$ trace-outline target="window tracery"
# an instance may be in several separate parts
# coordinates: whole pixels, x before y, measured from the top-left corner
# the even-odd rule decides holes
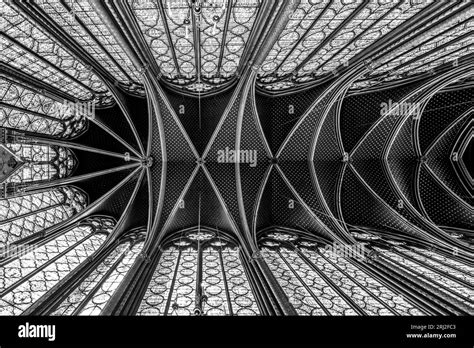
[[[75,40],[92,56],[97,59],[98,63],[109,71],[113,77],[123,84],[128,86],[132,83],[141,83],[140,73],[135,69],[129,58],[123,50],[110,31],[107,26],[91,6],[87,0],[74,1],[70,0],[64,1],[55,0],[53,1],[43,1],[36,3],[49,17],[53,21],[60,25],[67,33],[71,37]]]
[[[425,313],[402,296],[396,293],[360,267],[353,259],[363,259],[365,255],[347,255],[344,250],[328,245],[289,233],[277,232],[271,232],[262,237],[261,244],[261,252],[268,265],[299,315],[421,315]]]
[[[54,100],[35,91],[12,80],[0,77],[0,126],[17,130],[43,134],[64,138],[68,138],[76,136],[85,130],[87,124],[85,116],[78,114],[74,108],[66,107],[64,102]]]
[[[293,87],[298,84],[314,81],[335,71],[338,67],[348,65],[350,59],[430,5],[431,1],[420,2],[402,1],[371,1],[365,4],[360,1],[345,2],[341,1],[327,2],[313,2],[303,0],[300,4],[272,49],[259,71],[259,83],[261,87],[273,91]]]
[[[474,293],[473,289],[474,279],[472,276],[472,268],[467,273],[451,267],[446,264],[442,265],[432,259],[424,257],[415,251],[407,249],[403,246],[395,246],[390,249],[375,247],[374,248],[378,253],[379,257],[395,268],[402,270],[411,276],[423,282],[435,285],[438,291],[459,302],[472,313],[474,309]]]
[[[207,91],[217,87],[235,77],[245,47],[252,29],[260,7],[260,1],[254,1],[226,0],[199,2],[199,10],[195,11],[189,1],[167,1],[160,3],[155,0],[129,0],[128,4],[136,17],[143,36],[148,45],[166,80],[195,92]]]
[[[83,210],[87,205],[87,198],[84,193],[73,187],[59,187],[53,190],[30,194],[25,194],[0,200],[0,255],[2,254],[2,250],[13,243],[19,243],[23,239],[67,220]]]
[[[239,249],[234,243],[211,232],[191,232],[177,239],[165,248],[163,252],[138,310],[138,315],[247,315],[256,315],[260,313],[245,271]]]
[[[39,29],[37,25],[14,7],[12,3],[2,1],[0,5],[0,13],[2,13],[0,44],[3,49],[3,53],[0,57],[2,62],[14,68],[27,73],[37,79],[45,82],[67,93],[74,99],[87,100],[93,99],[95,93],[106,94],[107,90],[106,86],[92,70],[67,51],[61,44]]]
[[[8,184],[16,184],[35,183],[55,180],[67,177],[71,175],[77,164],[77,160],[69,149],[54,145],[22,143],[16,142],[11,142],[0,146],[6,148],[13,153],[18,160],[23,163],[20,167],[4,181]]]
[[[57,284],[74,270],[101,246],[115,225],[114,221],[108,218],[100,217],[92,217],[85,220],[75,227],[51,239],[46,240],[39,245],[35,245],[33,250],[6,263],[0,265],[0,315],[20,315],[46,294]]]
[[[52,315],[100,315],[111,298],[128,273],[142,250],[143,244],[143,231],[139,230],[130,232],[130,236],[118,244],[96,268],[82,281],[52,313]]]

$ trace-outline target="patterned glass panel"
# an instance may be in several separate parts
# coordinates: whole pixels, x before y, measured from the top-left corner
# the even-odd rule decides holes
[[[192,315],[195,306],[197,266],[198,262],[198,251],[192,248],[188,248],[182,251],[180,262],[177,266],[176,277],[174,286],[171,290],[172,294],[172,304],[168,315],[183,316]]]
[[[143,35],[163,75],[168,78],[171,78],[179,74],[176,66],[173,60],[173,48],[170,46],[166,37],[165,24],[159,10],[159,3],[154,0],[145,1],[139,0],[127,0],[136,18]]]
[[[209,90],[235,76],[247,41],[254,24],[260,5],[260,1],[226,0],[219,0],[202,2],[199,15],[192,9],[187,1],[127,0],[138,22],[140,29],[164,77],[171,82],[183,86],[189,90],[197,92]],[[170,43],[167,36],[169,32]]]
[[[123,259],[123,257],[127,250],[128,246],[127,244],[121,244],[116,248],[115,248],[97,268],[65,299],[51,315],[71,315],[75,314],[89,293],[95,289],[95,288],[114,266]]]
[[[295,274],[275,250],[264,247],[261,251],[270,269],[285,292],[289,300],[299,315],[324,315],[326,314],[321,303],[307,286],[303,282],[299,280]]]
[[[311,261],[315,265],[327,276],[348,296],[366,313],[370,315],[393,315],[393,313],[381,302],[374,296],[373,296],[357,283],[353,280],[342,273],[342,271],[322,256],[315,252],[303,248],[302,251]]]
[[[20,315],[75,269],[98,249],[106,239],[106,233],[95,233],[97,229],[110,232],[113,227],[112,220],[90,218],[89,222],[80,225],[48,242],[38,246],[33,250],[0,267],[1,278],[0,303],[0,315]],[[5,282],[6,274],[8,278]]]
[[[52,314],[55,315],[100,315],[117,288],[123,280],[125,276],[132,266],[140,252],[143,246],[143,242],[137,243],[130,248],[130,243],[126,242],[115,248],[106,258],[59,306]],[[83,302],[90,296],[92,297],[85,303]]]
[[[318,76],[328,73],[337,68],[342,64],[348,63],[350,59],[373,43],[380,39],[394,29],[414,16],[431,3],[430,1],[415,2],[377,1],[371,1],[368,5],[349,22],[334,39],[323,47],[314,58],[311,59],[301,70],[302,76],[313,72],[313,76]]]
[[[318,272],[317,272],[304,260],[300,257],[296,251],[293,251],[286,248],[280,248],[274,256],[278,256],[280,258],[287,264],[287,268],[293,273],[293,283],[299,282],[302,286],[306,287],[309,293],[320,301],[321,305],[325,308],[328,315],[357,315],[357,314],[346,301],[339,295],[335,291],[321,276]],[[307,310],[298,310],[297,308],[298,313],[303,315],[320,313],[320,311],[312,312],[307,313]],[[301,301],[299,297],[297,297],[291,302],[297,302]],[[296,294],[294,291],[291,295]],[[319,307],[313,307],[317,309]]]
[[[424,58],[413,60],[395,71],[400,74],[406,73],[409,76],[429,71],[443,64],[450,63],[453,65],[457,64],[456,61],[464,56],[474,53],[474,45],[471,38],[465,38],[465,39],[449,45],[442,49],[430,54]]]
[[[228,25],[228,30],[226,36],[226,44],[224,48],[222,66],[219,72],[222,76],[228,77],[235,74],[239,65],[240,58],[242,55],[244,48],[254,24],[258,11],[260,5],[260,1],[246,1],[232,0],[232,12],[230,17],[230,21]]]
[[[387,250],[379,248],[375,248],[379,253],[380,257],[382,258],[394,267],[400,269],[419,280],[428,283],[435,284],[438,290],[454,300],[458,301],[471,310],[474,310],[474,293],[472,285],[464,284],[462,280],[453,278],[438,268],[435,268],[430,265],[415,259],[410,259],[408,254],[402,255],[398,252],[400,248],[394,248],[394,251]],[[472,283],[472,277],[469,282]]]
[[[435,252],[424,249],[418,248],[412,248],[412,250],[419,254],[423,255],[444,264],[446,264],[453,269],[466,273],[472,277],[474,277],[474,268],[465,264],[447,257]]]
[[[10,144],[5,144],[6,147],[25,163],[15,172],[7,178],[6,183],[25,183],[47,181],[68,177],[76,166],[77,162],[70,150],[62,147],[37,144]]]
[[[92,99],[94,93],[108,92],[106,86],[91,70],[73,56],[55,40],[40,30],[37,25],[18,11],[11,2],[1,1],[0,10],[2,14],[0,43],[3,48],[3,53],[0,57],[1,61],[9,65],[51,85],[71,95],[71,97],[86,100]]]
[[[427,257],[421,253],[417,252],[416,249],[410,250],[402,248],[397,248],[396,250],[403,254],[440,271],[450,275],[460,280],[469,284],[474,287],[474,269],[473,267],[463,270],[457,267],[457,263],[449,259],[445,258],[443,262],[441,258],[435,258]]]
[[[393,58],[397,54],[405,50],[413,48],[413,43],[418,44],[424,40],[432,38],[437,36],[448,28],[457,24],[462,20],[469,18],[469,12],[465,6],[469,3],[465,1],[453,5],[450,9],[443,10],[419,27],[406,32],[401,39],[388,46],[377,54],[375,58],[381,58],[385,60]],[[464,7],[464,9],[453,18],[452,14]]]
[[[31,274],[37,269],[69,248],[86,238],[90,231],[88,228],[81,228],[79,229],[73,229],[58,237],[36,248],[26,255],[6,264],[6,265],[2,267],[0,272],[2,276],[0,291],[2,292],[23,278]]]
[[[190,24],[186,25],[183,24],[190,11],[187,2],[181,1],[166,1],[167,7],[165,13],[165,17],[166,25],[169,29],[170,34],[172,38],[172,48],[175,52],[177,64],[174,69],[179,70],[181,74],[185,76],[189,79],[196,76],[196,53],[194,47],[193,37],[194,33],[193,28]],[[152,0],[155,4],[156,7],[156,0]],[[169,41],[166,45],[170,45]]]
[[[207,305],[204,310],[206,315],[225,315],[230,312],[229,307],[226,308],[227,301],[226,300],[226,288],[224,285],[224,281],[222,273],[222,265],[219,250],[215,250],[211,248],[204,251],[202,256],[203,260],[203,276],[202,285],[205,294],[208,294]]]
[[[204,315],[214,316],[221,315],[259,315],[259,310],[239,255],[239,249],[219,240],[212,240],[213,235],[204,233],[205,239],[196,233],[190,233],[185,241],[177,242],[165,250],[161,256],[138,311],[137,315],[193,315],[198,307]],[[203,296],[197,296],[199,288]],[[201,246],[203,240],[207,239],[206,244]],[[193,240],[197,245],[191,245]],[[201,279],[199,285],[197,279]],[[199,265],[198,260],[202,261]]]
[[[42,1],[38,2],[38,6],[71,37],[77,41],[81,46],[105,68],[109,71],[113,77],[122,83],[128,84],[141,81],[139,73],[134,67],[129,58],[115,39],[113,35],[109,30],[107,26],[94,10],[87,0],[69,0],[65,1],[55,0],[50,1]]]
[[[352,12],[359,4],[352,2],[347,9],[343,12],[343,6],[340,0],[332,3],[303,1],[300,4],[272,49],[261,68],[261,73],[265,73],[265,75],[274,74],[278,76],[290,73],[294,69],[317,47],[319,43],[339,25],[342,20],[352,13]],[[266,83],[270,80],[262,80]],[[335,20],[331,26],[328,25]]]
[[[76,135],[85,129],[86,123],[84,115],[76,114],[74,108],[66,108],[63,103],[40,94],[30,88],[21,85],[11,80],[0,78],[0,126],[19,130],[45,134],[61,137],[71,137]]]
[[[397,80],[405,77],[428,72],[445,63],[457,64],[457,60],[473,52],[474,46],[469,34],[473,29],[474,22],[471,17],[473,6],[467,2],[459,2],[447,10],[440,11],[439,14],[415,30],[407,31],[403,37],[373,57],[373,68],[370,74],[372,80],[363,81],[355,83],[351,88],[360,88],[369,87],[385,81]],[[454,16],[454,11],[461,11]]]
[[[457,24],[435,37],[429,37],[417,38],[417,44],[414,48],[412,42],[411,45],[404,45],[390,53],[390,55],[376,64],[383,64],[372,73],[377,74],[388,71],[397,70],[399,74],[410,69],[409,68],[399,69],[397,67],[401,66],[414,59],[430,52],[426,59],[433,60],[437,58],[441,55],[445,54],[450,50],[437,49],[437,48],[454,40],[474,30],[474,19],[462,21],[461,17],[461,23]],[[466,42],[465,46],[472,46],[472,40],[467,40],[471,38],[465,38],[467,39],[460,42]],[[427,64],[425,58],[416,63],[420,65]],[[459,48],[459,45],[453,45],[454,48]]]
[[[83,193],[74,188],[66,187],[62,187],[53,190],[29,195],[24,195],[0,200],[0,257],[1,255],[1,250],[12,243],[20,241],[25,238],[42,231],[59,223],[67,220],[84,209],[87,203],[87,199]]]
[[[143,242],[136,244],[126,253],[121,261],[110,275],[104,281],[94,294],[91,300],[86,304],[84,308],[80,313],[80,315],[99,315],[105,307],[117,288],[121,283],[128,272],[133,265],[143,246]]]
[[[289,300],[299,315],[356,315],[360,313],[368,315],[422,315],[427,314],[415,306],[401,295],[397,294],[365,271],[358,264],[364,260],[364,255],[352,249],[341,249],[339,253],[338,249],[318,247],[318,243],[312,241],[300,240],[298,236],[279,232],[265,233],[265,239],[262,243],[261,253],[288,297]]]
[[[356,55],[416,15],[434,1],[388,1],[372,0],[361,7],[362,1],[335,1],[331,2],[302,0],[259,70],[259,82],[262,87],[269,90],[278,90],[293,87],[299,83],[311,82],[335,70],[340,66],[345,64]]]
[[[277,77],[285,76],[289,74],[295,74],[299,71],[294,70],[305,64],[305,62],[317,47],[330,35],[361,5],[362,1],[351,1],[344,4],[341,0],[337,0],[329,3],[323,2],[302,1],[297,10],[292,17],[296,20],[290,20],[285,30],[275,44],[272,50],[262,66],[260,74],[266,73],[267,78],[260,80],[266,83],[276,82]],[[275,56],[280,57],[279,62],[273,60]],[[288,87],[295,83],[288,82]],[[273,75],[273,77],[268,77],[268,75]],[[311,25],[314,23],[318,25]]]
[[[164,251],[160,259],[157,267],[149,284],[138,313],[140,315],[165,315],[165,306],[167,305],[170,291],[174,277],[174,273],[180,260],[180,252],[177,248],[171,247]]]
[[[358,267],[349,260],[330,251],[320,248],[319,251],[324,257],[348,277],[350,281],[357,282],[366,292],[370,292],[373,298],[364,297],[364,300],[369,308],[373,305],[373,311],[378,311],[380,307],[374,304],[374,299],[395,311],[401,315],[425,315],[426,313],[415,307],[401,295],[396,293],[385,286],[379,281]],[[363,308],[371,313],[368,308]]]
[[[223,265],[227,282],[228,291],[229,291],[230,304],[232,307],[233,315],[257,315],[260,313],[252,292],[251,288],[244,273],[244,269],[241,263],[237,248],[226,248],[221,251]]]

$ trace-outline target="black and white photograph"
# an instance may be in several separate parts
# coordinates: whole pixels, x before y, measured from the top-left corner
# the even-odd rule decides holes
[[[116,346],[151,347],[183,343],[189,346],[239,344],[251,347],[281,344],[291,347],[333,345],[382,345],[474,347],[474,2],[470,0],[0,0],[0,347]]]

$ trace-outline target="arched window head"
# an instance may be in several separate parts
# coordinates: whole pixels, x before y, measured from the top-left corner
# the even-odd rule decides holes
[[[3,254],[7,253],[10,245],[13,249],[12,243],[18,244],[22,244],[22,240],[33,237],[42,233],[48,229],[58,224],[66,221],[78,213],[84,210],[88,203],[88,199],[85,193],[73,187],[65,186],[50,190],[31,194],[24,194],[0,200],[0,261]]]
[[[294,233],[275,231],[269,231],[261,235],[259,244],[263,257],[293,306],[299,315],[421,315],[425,313],[407,298],[388,287],[384,282],[366,270],[363,264],[366,257],[363,244],[351,245],[327,244],[327,242]]]
[[[192,231],[181,235],[166,244],[159,256],[158,262],[138,311],[137,315],[208,315],[212,316],[227,315],[257,315],[261,312],[258,307],[244,267],[244,261],[236,244],[229,239],[219,235],[212,231]]]
[[[136,18],[142,35],[161,70],[164,80],[193,92],[205,92],[219,87],[233,79],[238,73],[241,59],[257,18],[262,2],[258,0],[246,1],[229,0],[203,1],[190,2],[168,0],[164,1],[154,0],[145,1],[133,0],[127,0],[130,10]],[[196,34],[200,39],[200,53],[194,50]]]
[[[8,177],[3,178],[3,182],[9,186],[13,186],[28,183],[50,181],[63,178],[70,176],[77,165],[77,160],[71,150],[67,148],[59,146],[15,141],[15,139],[11,139],[12,141],[5,144],[0,144],[0,149],[12,156],[18,164]]]
[[[99,249],[115,226],[115,221],[109,218],[96,216],[85,219],[74,227],[53,236],[46,237],[37,244],[26,245],[21,249],[17,250],[17,254],[0,264],[0,315],[19,315],[28,310],[39,300],[47,297],[49,291],[68,275],[75,271],[78,266],[90,257]]]
[[[66,298],[52,311],[52,315],[100,315],[120,285],[142,251],[146,229],[142,227],[129,232],[113,247],[93,270],[79,285],[70,291]]]

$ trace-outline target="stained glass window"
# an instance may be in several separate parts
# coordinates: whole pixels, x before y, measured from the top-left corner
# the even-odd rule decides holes
[[[30,88],[8,79],[0,78],[0,127],[4,127],[14,129],[21,131],[26,131],[66,138],[75,136],[85,129],[86,122],[85,115],[78,114],[74,108],[64,106],[68,105],[40,94]]]
[[[449,298],[459,303],[471,313],[474,309],[474,292],[473,288],[474,282],[472,267],[466,271],[456,266],[456,263],[451,264],[448,258],[444,257],[444,261],[440,263],[440,257],[437,258],[427,257],[421,253],[417,249],[407,250],[404,246],[394,247],[388,250],[377,247],[373,249],[378,250],[380,258],[396,269],[399,269],[410,276],[416,278],[419,283],[436,285],[437,290]],[[430,255],[437,254],[432,251]]]
[[[141,251],[143,246],[143,241],[126,241],[119,244],[94,270],[87,278],[78,285],[57,308],[53,311],[52,315],[100,315],[108,302],[134,263]]]
[[[225,82],[236,75],[242,55],[252,29],[260,7],[260,1],[223,0],[202,2],[199,10],[195,11],[191,1],[128,0],[128,4],[136,17],[141,31],[165,79],[193,91],[199,92],[208,90]]]
[[[52,288],[73,271],[99,248],[113,228],[114,224],[113,220],[99,217],[91,217],[70,230],[53,238],[49,238],[37,245],[33,245],[34,249],[0,266],[0,315],[20,315],[37,301],[47,294]]]
[[[0,146],[4,146],[10,151],[23,163],[20,168],[6,179],[5,183],[17,183],[15,184],[49,181],[67,177],[71,175],[77,164],[77,160],[69,149],[60,146],[36,144],[20,143],[8,143]]]
[[[72,187],[60,187],[53,190],[30,194],[25,194],[0,200],[0,254],[7,251],[3,249],[12,243],[19,243],[23,239],[31,236],[68,219],[80,212],[87,206],[87,199],[84,193]]]
[[[448,257],[436,252],[424,249],[412,247],[411,250],[416,253],[427,257],[426,261],[430,262],[430,259],[437,262],[441,264],[447,265],[455,270],[459,270],[459,271],[474,277],[474,268],[454,259]],[[471,280],[472,282],[472,277]]]
[[[444,63],[444,56],[449,62],[472,51],[474,47],[468,33],[472,33],[474,26],[474,21],[468,18],[469,14],[467,12],[460,17],[456,17],[456,22],[448,21],[445,25],[444,30],[437,29],[437,32],[432,29],[431,34],[427,33],[421,36],[416,38],[416,46],[412,42],[404,45],[394,50],[377,62],[378,66],[372,74],[373,75],[385,72],[390,72],[392,76],[403,73],[408,72],[412,74],[430,70],[436,66]],[[417,68],[422,66],[419,70]]]
[[[303,0],[293,14],[259,71],[259,84],[267,90],[276,90],[290,88],[299,83],[311,82],[334,71],[339,67],[349,63],[349,60],[359,53],[431,4],[433,1],[383,1],[373,0],[367,3],[360,1],[354,1],[346,2],[337,0],[329,2],[321,1],[316,2]]]
[[[74,99],[89,100],[93,98],[94,93],[106,93],[107,89],[103,82],[93,73],[91,68],[85,65],[70,53],[59,43],[44,32],[31,20],[15,8],[14,3],[2,1],[0,5],[0,13],[2,13],[0,44],[2,51],[0,61],[14,68],[26,73],[67,93]]]
[[[369,79],[353,83],[352,89],[358,89],[373,86],[386,81],[394,81],[406,77],[429,72],[441,65],[448,63],[456,66],[457,60],[473,52],[474,46],[469,38],[473,28],[474,22],[471,17],[473,6],[467,2],[460,2],[455,4],[451,4],[423,24],[406,32],[402,37],[372,57],[372,70],[369,74]]]
[[[299,315],[421,315],[426,314],[401,295],[396,293],[361,268],[353,258],[364,259],[362,254],[349,255],[342,249],[338,250],[322,243],[298,238],[294,235],[278,232],[273,232],[267,234],[261,241],[261,252],[268,265],[288,297],[289,300]]]
[[[106,25],[92,7],[87,0],[71,0],[63,1],[56,0],[52,1],[42,1],[38,2],[38,6],[71,37],[77,41],[88,53],[96,59],[98,63],[108,70],[113,77],[123,84],[128,85],[141,82],[140,74],[134,67],[130,60]]]
[[[116,224],[111,217],[88,217],[88,194],[75,186],[64,186],[77,180],[81,188],[94,187],[94,162],[85,166],[80,177],[67,180],[81,163],[67,144],[88,130],[88,117],[70,103],[93,105],[101,110],[89,134],[70,147],[95,152],[95,159],[104,158],[101,168],[114,179],[102,186],[98,203],[104,201],[118,214],[133,215],[129,223],[148,220],[150,226],[159,224],[176,203],[168,191],[170,171],[153,176],[145,166],[167,158],[166,148],[174,145],[172,137],[160,137],[159,127],[164,135],[193,129],[193,120],[183,118],[190,108],[199,120],[199,129],[217,142],[226,143],[229,137],[240,139],[257,126],[260,139],[287,144],[296,129],[311,132],[316,121],[323,128],[327,124],[305,112],[318,92],[336,104],[344,94],[342,87],[307,89],[322,81],[345,83],[345,72],[353,73],[363,62],[368,70],[352,87],[363,88],[394,81],[395,89],[385,89],[387,99],[404,93],[402,84],[418,80],[440,71],[439,67],[455,68],[462,58],[473,54],[474,7],[471,1],[439,2],[432,0],[303,0],[299,1],[225,0],[151,0],[103,1],[99,6],[91,0],[0,1],[0,314],[15,315],[37,312],[59,315],[102,315],[112,309],[122,313],[138,305],[137,315],[260,315],[263,303],[271,314],[274,298],[267,297],[265,286],[276,285],[271,279],[250,277],[256,270],[237,240],[207,228],[171,235],[167,232],[151,260],[139,257],[144,246],[145,230],[117,235],[117,242],[104,244]],[[369,231],[366,222],[348,228],[359,245],[330,245],[316,234],[291,232],[283,227],[261,233],[256,267],[265,261],[281,289],[296,312],[301,315],[422,315],[440,313],[472,313],[474,309],[474,269],[464,258],[449,254],[444,248],[429,250],[410,244],[414,239],[387,240],[388,233]],[[225,195],[206,195],[208,206],[222,209],[240,230],[239,218],[248,218],[261,227],[268,225],[263,207],[252,220],[233,208],[252,201],[252,193],[242,186],[225,193],[228,184],[217,182],[215,189]],[[287,110],[294,122],[227,122],[217,114],[201,123],[201,111],[211,109],[219,103],[226,114],[265,115]],[[147,126],[126,129],[136,121],[143,123],[150,108],[159,121],[159,112],[175,108],[181,122],[154,122],[147,141]],[[343,111],[332,130],[347,147],[371,120],[361,120],[362,128],[343,126]],[[258,68],[256,81],[241,81],[256,84],[260,91],[225,88],[248,76],[249,68]],[[132,165],[120,165],[122,155],[105,145],[105,133],[142,159],[130,157],[127,151],[122,157]],[[436,137],[438,129],[421,124],[412,141]],[[386,210],[374,218],[401,226],[401,214]],[[472,242],[467,232],[447,229],[452,241]],[[376,129],[394,139],[398,122],[390,132],[385,123]],[[282,223],[291,225],[308,216],[294,214]],[[175,89],[196,94],[200,98],[175,97]],[[473,82],[468,79],[449,87],[451,93]],[[275,198],[262,187],[257,193],[263,201]],[[134,215],[148,193],[149,209]],[[323,197],[305,207],[327,207]],[[288,4],[297,6],[290,18],[284,17]],[[134,305],[113,308],[120,298]],[[210,215],[199,210],[199,221],[208,221]],[[360,190],[351,180],[345,191]],[[140,154],[134,149],[136,141],[146,149]],[[153,87],[146,100],[144,84]],[[332,110],[314,109],[313,116]],[[452,162],[461,155],[451,149]],[[269,49],[268,57],[260,57],[264,47]],[[337,213],[344,216],[345,207],[337,206]],[[141,275],[146,284],[134,286]],[[140,186],[146,175],[149,188]],[[228,195],[237,194],[240,205]],[[313,180],[316,190],[323,181]],[[168,223],[166,232],[175,229]],[[140,272],[131,274],[139,266]]]
[[[187,315],[200,314],[213,316],[222,315],[256,315],[260,313],[242,263],[239,248],[232,243],[207,232],[193,232],[175,241],[164,250],[149,284],[138,311],[137,315]]]

